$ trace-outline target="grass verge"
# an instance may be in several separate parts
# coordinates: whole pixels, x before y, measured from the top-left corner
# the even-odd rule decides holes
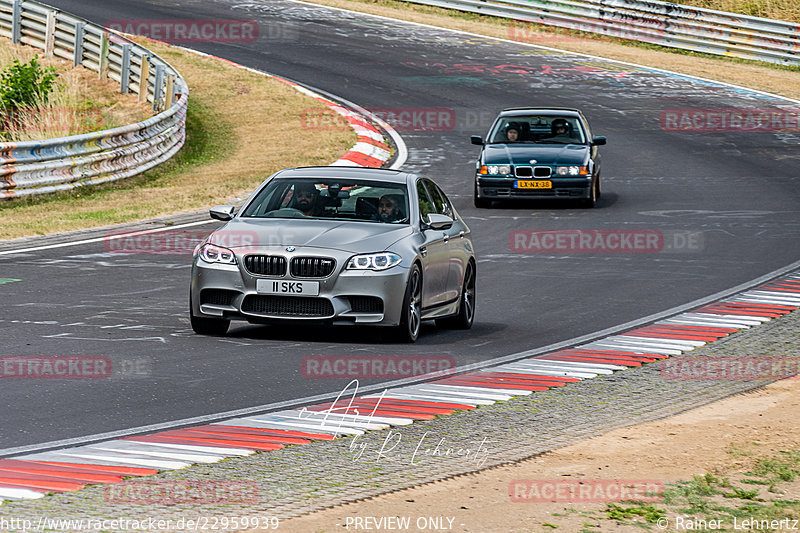
[[[783,20],[789,21],[800,22],[800,4],[795,0],[681,0],[680,4],[685,4],[708,9],[745,14],[745,15]]]
[[[152,114],[150,106],[139,103],[136,95],[119,93],[119,84],[109,79],[100,80],[98,74],[82,67],[74,68],[68,62],[55,58],[44,58],[41,50],[30,46],[14,45],[9,38],[0,37],[0,71],[12,65],[15,58],[25,64],[38,55],[37,61],[43,66],[55,68],[58,75],[53,92],[39,103],[39,111],[0,111],[0,142],[13,142],[51,138],[73,135],[130,124],[146,119]]]
[[[584,519],[582,532],[613,531],[619,530],[670,531],[704,530],[711,531],[781,531],[798,529],[790,526],[800,517],[800,450],[784,451],[763,455],[758,452],[756,444],[731,445],[728,450],[731,463],[724,473],[695,475],[692,480],[666,485],[661,502],[657,503],[632,501],[606,504],[604,509],[584,510],[568,509],[566,513],[552,515],[558,517],[574,514]],[[740,452],[749,449],[747,453]]]
[[[310,113],[324,113],[329,109],[320,102],[297,91],[283,82],[247,71],[213,58],[204,57],[158,43],[148,41],[144,44],[180,70],[190,87],[190,99],[186,130],[187,138],[184,148],[169,161],[137,177],[105,185],[83,188],[39,198],[23,198],[0,202],[0,240],[88,228],[201,209],[217,203],[224,203],[250,191],[268,175],[284,167],[329,164],[356,142],[356,134],[350,130],[333,129],[310,132],[304,127],[303,117]]]

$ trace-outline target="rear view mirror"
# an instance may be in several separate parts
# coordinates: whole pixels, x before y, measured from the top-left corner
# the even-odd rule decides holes
[[[475,145],[479,145],[483,146],[485,144],[484,143],[481,136],[471,136],[471,143]]]
[[[446,215],[432,213],[427,216],[427,228],[435,230],[446,230],[452,227],[454,220]]]
[[[592,144],[596,146],[606,145],[607,142],[606,137],[602,136],[593,137]]]

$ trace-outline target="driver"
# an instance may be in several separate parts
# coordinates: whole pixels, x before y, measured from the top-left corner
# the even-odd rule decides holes
[[[395,199],[389,195],[384,195],[379,199],[377,217],[378,221],[383,222],[391,222],[400,220],[401,216],[400,210]]]
[[[294,193],[294,207],[302,212],[307,216],[316,216],[318,209],[317,201],[319,196],[318,190],[312,183],[302,183],[295,186]]]
[[[551,126],[551,138],[562,138],[565,140],[571,140],[572,138],[570,134],[570,126],[566,119],[559,118],[552,121]]]

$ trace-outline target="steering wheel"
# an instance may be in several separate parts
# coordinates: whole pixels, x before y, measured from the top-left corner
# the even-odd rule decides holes
[[[265,216],[271,218],[307,218],[307,216],[301,211],[295,208],[286,207],[273,210],[268,212]]]

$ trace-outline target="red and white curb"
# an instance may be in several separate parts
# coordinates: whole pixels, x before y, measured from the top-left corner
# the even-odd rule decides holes
[[[315,92],[288,80],[277,78],[293,87],[300,92],[309,96],[323,103],[342,117],[357,134],[357,143],[338,160],[331,164],[331,166],[353,166],[381,168],[391,157],[391,150],[379,129],[369,123],[363,115],[326,98]],[[388,128],[388,124],[383,127]]]
[[[800,275],[793,274],[721,300],[650,324],[576,346],[517,361],[419,384],[397,387],[375,394],[254,416],[247,416],[199,426],[164,431],[0,460],[0,501],[39,498],[46,493],[79,490],[87,485],[117,483],[130,476],[146,476],[199,463],[212,463],[228,458],[281,449],[287,445],[300,445],[402,425],[508,400],[518,395],[528,395],[668,358],[691,350],[741,330],[751,328],[800,308]]]

